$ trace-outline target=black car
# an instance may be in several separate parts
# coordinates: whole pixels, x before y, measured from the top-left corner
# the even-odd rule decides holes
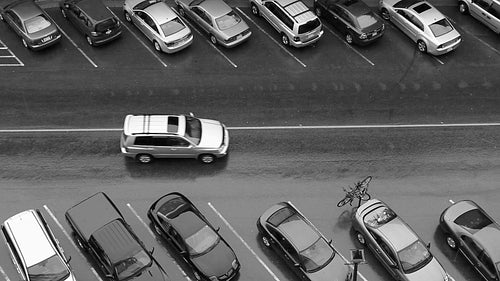
[[[470,200],[464,200],[455,203],[444,210],[440,217],[440,228],[444,231],[447,245],[452,249],[460,251],[469,261],[485,280],[490,281],[496,281],[500,280],[500,225],[491,217],[478,205],[474,202]]]
[[[118,38],[121,34],[121,29],[120,22],[107,8],[100,0],[64,0],[60,2],[60,7],[63,17],[69,20],[85,37],[88,44],[92,46],[95,46],[104,44]]]
[[[384,35],[385,26],[381,19],[361,0],[314,0],[314,10],[318,17],[324,18],[337,28],[343,35],[347,43],[351,44],[355,43],[359,45],[365,45],[373,42]]]
[[[224,239],[219,234],[219,228],[215,229],[197,208],[193,204],[190,200],[180,193],[176,192],[172,192],[162,197],[152,204],[148,212],[148,216],[151,220],[157,233],[168,240],[193,269],[194,275],[197,280],[228,280],[233,278],[239,272],[240,264],[234,252]]]
[[[150,281],[165,281],[169,279],[166,273],[152,255],[152,251],[148,251],[126,222],[118,209],[115,205],[105,193],[100,192],[93,195],[69,209],[65,214],[66,218],[74,232],[74,237],[78,245],[95,260],[105,277],[111,280]]]

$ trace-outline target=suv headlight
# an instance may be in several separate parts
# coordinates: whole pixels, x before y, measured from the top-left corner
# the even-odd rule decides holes
[[[366,39],[367,38],[367,34],[366,33],[362,33],[359,37],[361,39]]]

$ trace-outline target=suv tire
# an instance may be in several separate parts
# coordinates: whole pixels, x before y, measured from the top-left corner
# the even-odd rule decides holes
[[[139,154],[136,156],[136,160],[140,163],[144,164],[148,164],[152,162],[153,161],[153,157],[151,155],[147,154]]]
[[[281,36],[281,40],[283,44],[283,45],[288,46],[290,43],[288,36],[286,34],[282,33]]]

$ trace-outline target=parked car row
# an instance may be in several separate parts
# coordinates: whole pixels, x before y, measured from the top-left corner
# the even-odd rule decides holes
[[[222,0],[175,0],[178,13],[161,0],[125,0],[123,6],[125,19],[137,27],[152,43],[155,49],[167,53],[174,53],[187,47],[193,42],[193,35],[183,19],[188,18],[206,33],[212,43],[227,47],[234,47],[248,40],[252,33],[245,21],[227,4]],[[320,18],[329,22],[342,33],[347,43],[365,45],[373,42],[382,37],[386,29],[381,19],[361,0],[314,0],[313,12],[300,0],[249,0],[252,13],[263,18],[279,32],[283,44],[298,47],[308,46],[318,41],[323,35],[323,25]],[[441,55],[456,49],[462,41],[461,36],[448,18],[426,0],[380,0],[378,9],[382,18],[391,22],[416,43],[419,51],[436,55]],[[60,40],[61,32],[51,18],[32,0],[16,0],[4,7],[0,7],[0,17],[20,36],[24,46],[31,49],[39,49],[47,47]],[[60,5],[62,15],[72,23],[85,37],[89,45],[96,46],[120,37],[121,32],[120,22],[108,8],[99,0],[61,0]],[[496,32],[500,34],[500,0],[458,0],[459,11],[464,14],[470,14]]]

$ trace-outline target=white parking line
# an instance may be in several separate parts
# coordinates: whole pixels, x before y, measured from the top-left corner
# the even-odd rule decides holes
[[[307,67],[306,64],[301,61],[296,57],[281,44],[278,42],[272,37],[262,28],[253,20],[247,15],[238,7],[235,8],[242,14],[250,21],[262,32],[266,35],[276,44],[284,51],[288,54],[295,60],[304,67]]]
[[[207,203],[210,207],[219,217],[234,234],[244,245],[251,253],[261,264],[268,272],[273,278],[276,281],[280,281],[280,280],[271,270],[264,262],[250,247],[243,239],[228,222],[214,206],[209,202]]]
[[[339,36],[330,28],[324,24],[323,23],[323,27],[325,27],[330,33],[336,37],[341,41],[348,47],[353,51],[360,56],[366,61],[373,66],[376,65],[372,62],[358,51]]]
[[[9,277],[8,276],[5,272],[1,266],[0,267],[0,272],[2,276],[3,276],[6,281],[10,281]]]
[[[8,56],[0,56],[3,58],[14,58],[17,60],[18,64],[0,64],[0,66],[24,66],[24,63],[16,56],[15,55],[3,42],[3,41],[0,40],[0,44],[3,45],[0,49],[6,50],[12,55]]]
[[[153,232],[148,226],[143,219],[142,219],[131,205],[132,204],[127,203],[126,205],[131,211],[138,219],[148,231],[153,238],[155,239],[157,238],[155,234]],[[189,277],[176,261],[174,260],[170,254],[166,251],[168,256],[169,256],[172,261],[178,268],[181,272],[182,275],[189,281],[191,281],[190,277]]]
[[[442,65],[444,65],[444,62],[440,60],[440,59],[435,56],[431,54],[428,54],[431,56]]]
[[[121,25],[125,27],[143,46],[165,67],[167,67],[167,64],[161,60],[161,58],[142,41],[126,24],[122,21],[119,18],[112,10],[107,7],[108,10],[119,20]]]
[[[70,242],[77,250],[82,257],[85,258],[85,257],[81,251],[81,249],[75,244],[73,240],[63,227],[61,224],[49,208],[45,205],[43,205],[43,206],[48,213],[62,231],[63,233]],[[102,280],[98,274],[93,267],[89,264],[90,269],[93,273],[97,279],[97,280],[102,281]]]

